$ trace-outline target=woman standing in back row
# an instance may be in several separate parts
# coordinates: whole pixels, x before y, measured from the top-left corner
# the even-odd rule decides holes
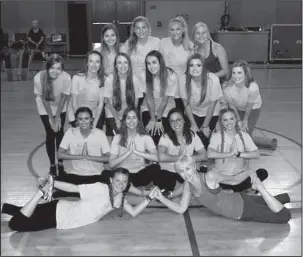
[[[150,51],[155,50],[159,50],[160,39],[155,37],[151,36],[151,27],[147,18],[142,16],[137,16],[133,21],[131,27],[130,36],[126,41],[121,47],[121,52],[125,52],[129,55],[131,60],[134,73],[138,76],[141,76],[141,74],[144,74],[145,68],[145,60],[146,56]]]
[[[108,75],[112,73],[114,69],[114,61],[116,56],[119,51],[120,46],[120,42],[118,30],[114,24],[111,23],[104,26],[101,33],[101,46],[95,49],[96,51],[100,52],[103,58],[104,62],[104,67],[105,75]]]
[[[194,25],[192,33],[192,37],[194,42],[194,48],[195,53],[200,53],[204,61],[204,66],[205,68],[219,77],[221,83],[228,79],[229,72],[227,55],[225,49],[220,44],[213,41],[210,35],[209,29],[207,25],[203,22],[199,22]]]
[[[186,22],[180,15],[170,20],[168,27],[168,31],[169,37],[161,39],[160,44],[160,50],[159,50],[162,54],[165,61],[167,67],[171,68],[178,76],[178,81],[180,76],[184,74],[186,70],[186,64],[189,57],[193,52],[193,43],[189,39],[188,34],[188,30]],[[184,110],[184,106],[183,105],[182,100],[178,95],[175,99],[177,108]]]

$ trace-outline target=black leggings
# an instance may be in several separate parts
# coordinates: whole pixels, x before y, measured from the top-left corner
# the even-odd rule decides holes
[[[56,228],[57,224],[56,217],[56,212],[58,200],[55,200],[50,202],[37,205],[33,213],[30,217],[23,215],[20,211],[21,207],[15,205],[4,203],[3,205],[2,212],[13,216],[9,222],[9,229],[20,232],[37,231],[52,228]]]
[[[166,190],[173,191],[176,185],[176,183],[177,181],[182,184],[184,183],[184,179],[177,173],[168,171],[169,170],[161,170],[159,175],[156,180],[155,183],[160,189],[164,189]]]
[[[251,196],[244,193],[240,193],[244,203],[243,212],[241,220],[246,221],[252,221],[268,223],[287,223],[291,219],[291,215],[289,210],[284,207],[280,211],[276,213],[270,210],[270,209],[264,200],[262,196]],[[289,195],[286,193],[280,194],[274,197],[282,204],[289,203],[290,201]]]
[[[73,174],[65,174],[60,176],[60,175],[54,180],[58,181],[65,182],[77,185],[84,184],[92,184],[98,182],[99,182],[107,184],[110,182],[110,179],[112,171],[108,170],[103,170],[101,174],[99,175],[92,175],[84,176]],[[52,194],[54,198],[61,197],[77,197],[81,198],[79,193],[72,193],[59,190],[58,190]]]
[[[130,173],[130,181],[135,187],[144,186],[145,186],[152,182],[157,186],[156,181],[159,175],[160,169],[160,165],[158,164],[151,164],[142,169],[137,173]]]
[[[244,181],[237,185],[229,185],[221,183],[220,182],[220,186],[224,189],[231,189],[235,192],[241,192],[252,187],[251,179],[249,176],[248,178],[244,180]],[[260,181],[264,181],[268,177],[268,173],[266,169],[260,169],[256,170],[256,172],[257,175],[260,180]]]
[[[59,131],[58,132],[54,132],[49,122],[49,118],[48,115],[40,115],[43,124],[46,132],[46,142],[45,140],[47,154],[49,158],[50,164],[52,165],[56,163],[55,156],[55,152],[58,150],[64,134],[64,128],[66,113],[64,112],[63,114],[62,112],[60,116],[61,120],[61,127]],[[57,149],[55,149],[55,140],[56,142]],[[63,160],[58,160],[61,161]]]
[[[210,141],[210,137],[208,138],[204,135],[202,131],[197,132],[197,134],[200,138],[201,139],[204,146],[207,150]],[[205,119],[205,115],[204,117],[200,117],[196,115],[193,115],[196,123],[199,129],[200,129],[203,124],[203,123]],[[213,131],[216,125],[218,120],[218,116],[213,116],[210,121],[209,124],[209,128],[212,132]]]

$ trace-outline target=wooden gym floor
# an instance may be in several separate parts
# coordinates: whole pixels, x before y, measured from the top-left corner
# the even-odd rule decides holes
[[[269,177],[265,183],[271,192],[275,194],[286,191],[290,193],[292,200],[287,206],[291,208],[292,218],[288,224],[282,225],[232,221],[215,215],[203,207],[199,207],[193,199],[191,208],[183,215],[176,214],[159,204],[153,204],[134,219],[125,213],[121,219],[115,213],[111,213],[97,223],[81,228],[63,231],[52,229],[37,232],[21,233],[12,232],[8,227],[9,216],[1,214],[1,255],[5,256],[28,255],[34,256],[49,255],[160,255],[164,256],[181,255],[189,256],[210,255],[222,255],[226,256],[237,255],[292,255],[301,256],[301,207],[301,167],[302,149],[301,145],[302,103],[302,81],[301,66],[292,68],[253,68],[253,74],[259,85],[263,101],[263,106],[256,134],[263,137],[278,139],[278,147],[276,151],[261,150],[261,159],[252,162],[253,167],[263,167],[269,170]],[[48,171],[48,161],[44,145],[45,133],[41,122],[36,110],[32,81],[17,81],[9,82],[2,78],[1,85],[1,201],[21,205],[25,204],[36,190],[36,176],[46,175]]]

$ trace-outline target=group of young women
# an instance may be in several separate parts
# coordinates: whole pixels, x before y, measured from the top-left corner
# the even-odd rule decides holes
[[[269,175],[264,168],[253,172],[249,167],[249,159],[259,158],[259,151],[251,137],[260,113],[262,102],[257,83],[253,80],[249,66],[245,61],[238,61],[233,64],[229,75],[226,52],[222,46],[211,39],[207,25],[199,21],[193,28],[192,42],[189,38],[187,24],[182,17],[173,18],[169,23],[169,37],[161,39],[151,36],[151,28],[147,18],[140,16],[133,21],[129,38],[124,44],[120,44],[117,28],[113,24],[105,25],[101,33],[101,48],[90,51],[86,56],[84,70],[71,78],[65,71],[61,57],[55,54],[50,57],[46,64],[46,70],[39,72],[34,79],[37,108],[46,131],[46,147],[50,162],[50,176],[41,182],[38,191],[24,208],[5,203],[2,212],[14,215],[9,224],[13,230],[26,231],[55,227],[62,229],[83,226],[97,221],[113,208],[119,207],[134,216],[143,210],[152,199],[156,198],[173,210],[181,213],[187,209],[191,194],[200,199],[202,204],[214,212],[225,217],[266,222],[288,222],[290,213],[268,193],[261,183]],[[82,199],[72,204],[66,200],[57,200],[37,205],[40,198],[51,199],[53,189],[74,193]],[[124,195],[128,192],[146,197],[144,201],[135,207],[127,203]],[[249,188],[257,190],[265,201],[256,196],[247,196],[242,192]],[[72,160],[72,169],[66,173],[62,160]],[[182,195],[179,203],[170,199]],[[283,198],[282,204],[290,200],[288,195]],[[213,165],[209,166],[208,159],[214,160]],[[64,135],[65,124],[70,125]],[[191,159],[185,166],[185,158]],[[151,190],[145,187],[154,184]],[[72,211],[78,215],[69,216]],[[260,218],[260,213],[268,218]]]

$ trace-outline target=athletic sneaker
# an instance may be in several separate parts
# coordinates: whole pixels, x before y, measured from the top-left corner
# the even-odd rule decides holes
[[[43,194],[42,198],[47,201],[51,201],[52,195],[53,186],[54,182],[53,177],[50,175],[48,175],[48,178],[43,180],[40,181],[42,181],[40,185],[39,184],[39,189]]]

